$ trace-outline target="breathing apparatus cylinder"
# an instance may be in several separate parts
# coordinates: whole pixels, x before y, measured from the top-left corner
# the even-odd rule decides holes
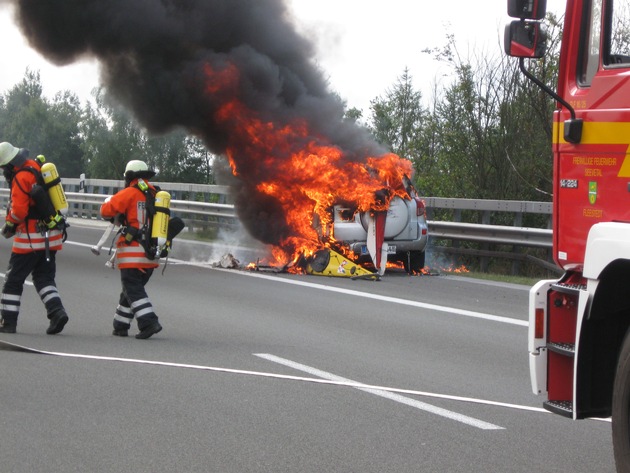
[[[47,162],[42,165],[41,170],[44,182],[48,191],[49,196],[55,209],[61,214],[65,216],[68,210],[68,204],[61,182],[60,178],[55,165],[49,162]]]
[[[155,196],[155,214],[153,218],[151,233],[151,238],[157,243],[158,251],[161,252],[161,249],[166,245],[167,241],[169,223],[170,213],[170,203],[171,197],[169,193],[165,191],[158,191]]]

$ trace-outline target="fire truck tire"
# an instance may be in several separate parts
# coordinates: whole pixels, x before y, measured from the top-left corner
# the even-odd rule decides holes
[[[614,385],[613,389],[612,410],[612,435],[614,455],[617,471],[630,471],[630,329],[626,334],[618,360]]]
[[[405,270],[410,274],[420,272],[424,268],[425,264],[425,251],[410,251],[402,254],[402,259]]]

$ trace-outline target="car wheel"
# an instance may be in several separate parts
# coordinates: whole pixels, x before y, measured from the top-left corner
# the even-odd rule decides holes
[[[409,274],[421,272],[425,265],[425,251],[409,251],[404,253],[402,258],[404,267]]]

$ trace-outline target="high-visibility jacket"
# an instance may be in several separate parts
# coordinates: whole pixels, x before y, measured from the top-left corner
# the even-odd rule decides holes
[[[141,229],[147,220],[146,203],[146,198],[143,192],[136,187],[137,179],[130,182],[129,186],[121,190],[114,195],[107,198],[100,208],[101,216],[105,219],[112,219],[124,213],[124,225],[128,227],[132,227],[136,229]],[[159,266],[158,263],[147,258],[144,248],[137,239],[133,239],[131,242],[127,243],[124,235],[121,234],[116,243],[116,258],[119,269],[139,268],[155,268]],[[148,184],[149,188],[152,193],[156,192],[155,188],[145,179],[142,179]]]
[[[40,172],[40,163],[29,158],[21,166],[16,166],[11,183],[11,195],[7,213],[6,220],[16,225],[16,231],[13,241],[12,252],[24,254],[36,251],[44,251],[46,247],[46,235],[41,233],[41,229],[38,224],[39,220],[35,215],[35,202],[30,195],[33,186],[37,183],[37,179],[33,173],[25,168],[30,167]],[[62,249],[63,239],[63,232],[58,229],[48,230],[48,242],[50,250],[58,251]]]

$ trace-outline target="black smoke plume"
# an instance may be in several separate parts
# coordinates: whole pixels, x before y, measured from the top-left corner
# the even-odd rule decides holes
[[[343,119],[343,104],[329,90],[324,76],[315,64],[313,43],[297,33],[283,0],[3,0],[15,4],[17,22],[31,45],[53,63],[64,65],[86,57],[95,57],[101,64],[101,80],[111,94],[132,111],[139,122],[151,132],[160,133],[181,126],[202,139],[214,154],[229,155],[236,177],[234,196],[239,216],[251,235],[266,243],[277,244],[291,234],[279,202],[255,190],[258,183],[271,179],[282,161],[310,140],[329,142],[341,150],[344,160],[356,161],[383,153],[362,128]],[[216,115],[235,99],[263,123],[273,123],[278,127],[303,119],[308,125],[307,136],[296,137],[288,148],[259,150],[255,141],[245,140],[238,112],[227,119],[219,119]]]

